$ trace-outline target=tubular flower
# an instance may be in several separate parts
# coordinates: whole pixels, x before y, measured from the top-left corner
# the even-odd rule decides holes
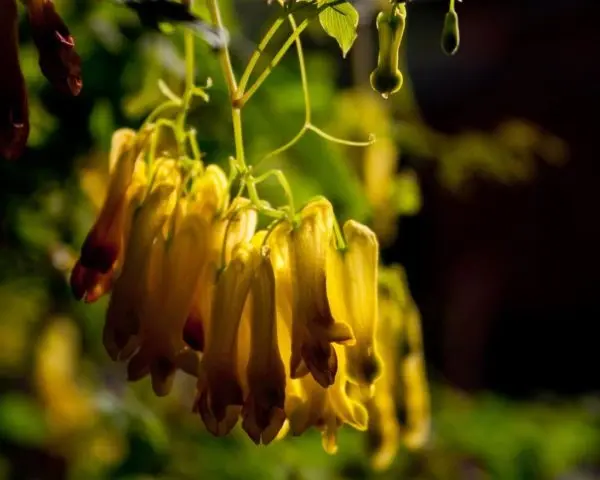
[[[173,213],[171,219],[175,225],[168,242],[163,235],[159,235],[151,249],[148,298],[143,305],[139,334],[140,349],[130,361],[129,372],[132,380],[139,378],[141,373],[150,372],[155,393],[160,396],[168,394],[171,388],[177,366],[191,374],[197,374],[199,358],[184,342],[182,334],[193,300],[196,282],[202,268],[208,222],[193,209],[185,213],[184,208],[177,208]]]
[[[330,310],[326,288],[326,256],[332,234],[334,217],[332,205],[325,199],[319,199],[307,205],[302,212],[297,227],[285,222],[273,232],[271,239],[277,249],[288,249],[290,271],[293,281],[292,336],[290,368],[292,378],[299,378],[310,372],[316,381],[324,387],[332,386],[338,369],[336,353],[331,344],[353,341],[351,329],[345,324],[335,322]]]
[[[337,250],[332,241],[327,260],[327,292],[333,316],[340,323],[348,324],[352,329],[356,341],[355,345],[346,347],[348,366],[347,374],[351,382],[370,389],[379,373],[380,365],[375,349],[375,334],[378,312],[378,273],[379,249],[376,235],[367,227],[352,220],[345,222],[343,230],[348,246],[342,250]]]
[[[120,359],[128,359],[139,345],[140,324],[144,305],[151,290],[150,263],[147,259],[155,260],[156,250],[152,245],[159,236],[168,216],[159,210],[161,204],[168,201],[174,190],[173,186],[161,185],[150,194],[133,219],[130,237],[127,244],[124,264],[119,276],[115,281],[108,308],[104,330],[104,346],[113,360]]]
[[[138,158],[143,144],[137,141],[134,131],[123,129],[114,133],[109,163],[110,179],[106,196],[97,219],[81,248],[81,256],[71,273],[71,285],[74,295],[79,299],[83,298],[87,302],[93,302],[111,289],[116,271],[122,265],[124,257],[124,247],[129,234],[133,213],[138,206],[145,191],[147,182],[145,164]]]
[[[406,414],[406,424],[404,430],[404,442],[408,448],[415,449],[420,448],[427,440],[430,429],[430,408],[421,335],[419,314],[411,299],[405,309],[406,323],[406,338],[407,352],[401,363],[401,376]]]
[[[242,426],[252,440],[256,443],[268,444],[276,437],[283,425],[286,417],[284,409],[286,376],[278,345],[277,312],[275,290],[275,275],[267,246],[259,253],[259,262],[251,290],[252,301],[250,357],[247,368],[247,377],[249,393],[244,403]]]
[[[237,248],[230,262],[221,273],[216,285],[210,326],[206,333],[206,343],[198,383],[198,392],[194,408],[201,416],[207,428],[212,434],[220,436],[228,434],[236,424],[244,402],[240,377],[237,367],[237,336],[244,307],[259,260],[258,252],[251,244],[245,243]]]
[[[3,71],[0,77],[0,156],[10,160],[18,158],[24,150],[29,132],[28,106],[26,88],[18,57],[18,32],[16,0],[0,0],[0,50],[2,54],[0,62]]]
[[[211,317],[212,301],[217,275],[223,260],[222,251],[229,222],[229,213],[243,203],[248,204],[244,199],[236,199],[230,208],[226,175],[218,166],[210,165],[192,188],[193,201],[190,206],[206,219],[208,227],[203,263],[199,277],[195,283],[195,291],[194,300],[184,328],[184,339],[192,349],[203,352],[206,335],[206,330]],[[229,238],[225,246],[225,262],[229,261],[233,247],[242,241],[250,240],[256,225],[256,211],[248,210],[243,213],[247,218],[239,220],[239,224],[244,225],[245,231],[239,238],[235,235],[236,228],[229,227]]]
[[[400,307],[387,290],[380,289],[380,306],[377,336],[379,351],[382,361],[381,374],[376,383],[374,395],[366,400],[366,404],[369,414],[368,437],[368,443],[371,454],[371,464],[375,470],[384,470],[393,462],[401,443],[401,426],[396,413],[396,396],[399,389],[399,382],[395,367],[400,361],[400,351],[399,346],[402,339],[403,315]]]
[[[82,89],[81,66],[81,60],[75,49],[75,42],[66,25],[56,11],[54,5],[51,0],[25,0],[29,21],[32,31],[32,36],[39,54],[39,63],[41,71],[57,90],[65,94],[78,95]]]
[[[390,268],[381,273],[386,280],[379,292],[380,307],[379,324],[376,336],[378,347],[382,360],[382,375],[376,382],[373,397],[366,400],[369,416],[369,440],[373,467],[379,471],[388,467],[394,459],[401,443],[412,449],[421,447],[427,439],[430,426],[429,396],[424,365],[419,315],[406,287],[403,272],[398,268]],[[396,412],[402,409],[405,413],[406,421],[403,426],[400,422]]]
[[[335,454],[338,430],[345,424],[371,433],[379,442],[373,446],[376,468],[390,463],[401,440],[411,447],[424,442],[428,425],[428,400],[424,372],[418,315],[409,315],[412,305],[398,272],[378,269],[379,246],[373,231],[352,220],[342,228],[348,245],[342,250],[335,249],[333,208],[325,198],[312,201],[296,215],[284,211],[268,229],[256,232],[260,204],[239,196],[230,201],[228,176],[217,166],[206,167],[165,157],[146,163],[146,138],[123,129],[114,136],[110,159],[110,180],[106,198],[70,279],[76,297],[91,301],[110,291],[103,341],[110,358],[127,362],[128,381],[136,381],[149,376],[156,396],[169,395],[178,369],[197,378],[193,410],[200,416],[208,431],[217,436],[227,435],[241,419],[241,427],[256,444],[268,444],[283,437],[288,431],[297,436],[314,427],[321,432],[324,450]],[[398,396],[408,411],[406,426],[401,426],[396,415]],[[379,312],[378,283],[391,284],[389,296],[379,292],[383,310]],[[407,355],[399,350],[402,338],[408,346]]]
[[[324,388],[315,381],[310,375],[301,379],[302,392],[299,397],[291,399],[289,412],[290,428],[293,435],[300,435],[309,428],[313,426],[321,431],[323,442],[323,448],[329,453],[335,453],[337,449],[337,430],[344,424],[348,424],[357,429],[363,431],[367,429],[368,418],[366,410],[360,402],[347,395],[348,380],[345,374],[346,368],[346,356],[342,346],[331,346],[336,350],[336,354],[339,364],[339,370],[336,376],[334,384],[328,388]]]

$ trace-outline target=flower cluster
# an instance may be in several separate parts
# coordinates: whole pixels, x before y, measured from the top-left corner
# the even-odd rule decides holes
[[[18,14],[16,0],[0,0],[0,50],[2,54],[0,61],[3,73],[0,79],[0,157],[15,159],[21,155],[25,147],[29,133],[29,122],[27,92],[19,61],[18,42]],[[78,95],[82,87],[80,59],[74,48],[75,42],[64,22],[56,11],[51,0],[24,0],[33,39],[39,54],[39,65],[42,72],[57,90],[65,94]]]
[[[96,221],[84,243],[70,279],[75,297],[91,302],[110,292],[103,342],[112,359],[127,362],[128,380],[135,381],[149,375],[156,395],[168,395],[177,369],[197,377],[197,392],[193,407],[213,435],[227,435],[241,419],[241,426],[255,443],[267,444],[287,431],[298,436],[313,426],[322,432],[325,450],[335,452],[337,431],[342,424],[378,432],[382,450],[396,450],[401,433],[390,438],[388,422],[395,422],[396,376],[406,364],[391,358],[398,349],[398,328],[389,331],[387,316],[397,328],[403,313],[386,307],[380,323],[379,300],[379,252],[377,237],[368,227],[349,219],[340,231],[330,201],[317,197],[294,215],[284,215],[264,230],[256,230],[260,206],[241,196],[230,199],[228,178],[218,166],[194,162],[194,169],[166,156],[149,162],[146,157],[155,133],[147,129],[141,131],[119,130],[114,134],[110,157],[110,179],[107,195]],[[403,395],[426,397],[421,362],[415,369],[421,382],[410,381]],[[426,406],[420,406],[419,429],[426,421]]]

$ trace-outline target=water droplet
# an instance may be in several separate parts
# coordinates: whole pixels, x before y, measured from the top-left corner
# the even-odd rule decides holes
[[[384,98],[383,99],[387,100],[389,97],[389,93],[385,93],[385,92],[380,95]]]

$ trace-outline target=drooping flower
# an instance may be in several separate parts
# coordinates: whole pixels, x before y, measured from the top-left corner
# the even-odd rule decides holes
[[[352,332],[346,324],[336,323],[331,313],[326,290],[326,257],[331,239],[334,218],[332,205],[325,199],[318,199],[309,204],[301,211],[297,226],[285,221],[276,227],[270,238],[270,244],[278,256],[288,258],[293,290],[292,338],[290,368],[291,378],[300,378],[309,372],[320,385],[327,387],[333,384],[338,368],[336,354],[331,343],[347,343],[353,340]]]
[[[0,5],[2,12],[0,16],[0,67],[2,67],[2,75],[0,75],[0,156],[10,160],[18,158],[22,153],[25,147],[29,132],[28,104],[25,83],[20,65],[18,53],[18,32],[16,0],[1,0]]]
[[[161,183],[156,182],[153,189],[140,207],[133,219],[125,253],[125,260],[119,276],[115,281],[109,304],[104,331],[104,346],[112,359],[128,359],[140,345],[139,336],[142,312],[155,280],[151,274],[149,259],[153,259],[156,252],[153,246],[171,213],[165,208],[176,195],[179,179],[178,172],[174,171],[172,177],[167,177]]]
[[[300,396],[290,398],[289,413],[290,428],[293,435],[300,435],[311,427],[315,427],[321,431],[324,449],[329,453],[335,453],[337,449],[337,431],[343,424],[348,424],[361,431],[366,430],[368,420],[367,411],[361,403],[348,395],[348,380],[346,374],[346,356],[342,346],[332,346],[335,350],[339,368],[333,385],[325,388],[318,384],[312,376],[306,376],[301,379],[302,390]]]
[[[78,95],[82,89],[81,60],[75,49],[75,41],[68,28],[56,11],[54,5],[51,0],[25,0],[33,39],[39,54],[39,63],[41,71],[57,90],[65,94]]]
[[[369,228],[353,220],[349,220],[344,224],[343,231],[347,244],[346,249],[338,250],[332,242],[327,258],[327,292],[333,316],[339,322],[347,324],[351,327],[356,341],[356,345],[346,346],[348,369],[347,373],[350,380],[363,387],[371,388],[379,373],[380,363],[377,357],[375,341],[375,334],[378,315],[378,275],[379,251],[377,237]]]
[[[114,133],[109,161],[110,179],[106,195],[97,219],[85,240],[81,250],[81,257],[74,266],[71,276],[71,286],[75,297],[90,303],[95,301],[112,288],[115,275],[122,265],[124,260],[125,246],[128,239],[134,213],[146,192],[147,184],[146,164],[138,157],[142,154],[145,137],[137,138],[132,130],[122,129]]]
[[[277,311],[275,290],[276,286],[275,275],[271,261],[268,247],[263,247],[259,254],[259,263],[251,289],[252,303],[251,326],[251,343],[249,360],[247,368],[248,395],[244,402],[242,426],[252,440],[256,443],[268,444],[275,438],[283,426],[286,417],[284,409],[286,380],[286,375],[278,344]],[[263,237],[258,235],[259,240]]]
[[[199,359],[196,353],[185,344],[182,333],[192,305],[196,283],[203,265],[205,245],[207,237],[208,223],[197,211],[191,210],[184,212],[178,207],[173,214],[173,225],[169,240],[160,233],[151,248],[149,279],[149,287],[146,300],[142,306],[139,333],[140,349],[130,361],[130,370],[132,377],[139,378],[139,373],[148,371],[151,375],[153,389],[158,396],[169,394],[175,374],[178,367],[192,374],[197,374]]]
[[[237,422],[244,402],[240,376],[237,363],[237,337],[243,311],[259,260],[258,252],[250,243],[238,245],[231,260],[220,275],[215,288],[211,320],[206,333],[206,343],[198,383],[198,393],[193,409],[200,414],[208,430],[215,435],[222,436],[230,432]]]

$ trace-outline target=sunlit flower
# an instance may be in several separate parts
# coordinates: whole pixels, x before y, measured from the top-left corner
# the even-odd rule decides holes
[[[378,348],[382,361],[382,370],[380,378],[376,381],[373,397],[365,400],[369,415],[369,442],[372,455],[371,461],[374,468],[380,470],[388,468],[395,458],[401,443],[412,449],[421,447],[427,440],[430,427],[430,409],[420,327],[419,315],[407,289],[403,272],[399,267],[384,270],[383,275],[386,279],[385,286],[381,286],[379,295],[380,307],[379,321],[376,337]],[[397,415],[400,408],[405,412],[405,421],[401,424]]]
[[[260,259],[257,250],[248,242],[237,248],[231,260],[219,277],[214,294],[214,301],[211,320],[206,333],[206,342],[198,384],[198,394],[194,409],[199,412],[208,430],[215,435],[226,435],[236,424],[244,402],[239,372],[237,368],[237,335],[247,297]]]
[[[327,292],[333,316],[337,321],[350,325],[356,341],[355,345],[346,347],[348,366],[347,374],[351,381],[367,388],[371,387],[379,372],[379,363],[375,347],[375,334],[378,315],[378,271],[379,253],[376,235],[367,227],[351,220],[342,227],[347,244],[346,249],[338,250],[332,245],[327,256]]]
[[[71,286],[75,297],[91,303],[111,290],[116,272],[123,264],[125,247],[129,234],[134,211],[138,206],[146,190],[147,182],[145,164],[138,159],[143,143],[131,130],[123,129],[114,133],[109,161],[110,180],[105,198],[97,219],[81,248],[81,256],[73,269],[71,276]]]
[[[331,344],[353,341],[352,333],[347,324],[336,323],[331,313],[327,297],[326,280],[326,257],[333,230],[333,210],[331,205],[326,199],[319,199],[307,205],[300,214],[300,218],[297,226],[286,222],[277,227],[271,236],[271,247],[277,251],[288,249],[288,253],[276,253],[288,256],[293,290],[291,364],[290,363],[291,378],[300,378],[309,372],[320,385],[327,387],[333,384],[338,367],[336,353]]]
[[[268,229],[256,232],[260,205],[239,195],[230,200],[230,183],[221,167],[181,162],[169,156],[147,159],[146,138],[125,129],[114,134],[110,160],[110,180],[106,197],[70,278],[75,295],[91,302],[104,293],[111,293],[102,340],[111,359],[127,362],[128,381],[137,381],[149,376],[156,396],[170,394],[177,370],[197,378],[193,406],[209,432],[219,437],[228,434],[241,419],[241,427],[256,444],[268,444],[289,432],[299,436],[312,427],[321,432],[324,450],[336,453],[338,430],[345,424],[381,439],[374,447],[374,466],[388,465],[401,440],[411,447],[424,443],[428,426],[428,403],[418,317],[409,318],[409,298],[401,279],[388,288],[399,297],[378,312],[379,246],[375,233],[352,219],[343,226],[344,243],[340,241],[332,206],[324,197],[309,202],[296,216],[283,212]],[[408,422],[402,427],[396,417],[397,403],[407,406]],[[406,355],[399,351],[402,338],[409,347]]]
[[[277,315],[275,288],[275,276],[268,249],[264,246],[259,255],[259,263],[251,289],[252,302],[251,329],[250,335],[251,339],[250,357],[247,368],[247,377],[249,392],[244,404],[242,426],[252,440],[256,443],[268,444],[275,438],[281,429],[286,417],[284,409],[286,376],[278,344]]]
[[[335,453],[337,449],[337,431],[344,424],[348,424],[359,430],[366,430],[368,419],[366,409],[356,400],[348,396],[347,389],[348,380],[345,374],[345,354],[342,346],[332,346],[335,350],[339,368],[333,385],[327,388],[323,388],[310,376],[301,378],[302,391],[301,395],[290,399],[289,414],[290,428],[293,435],[300,435],[310,427],[315,427],[321,431],[323,440],[323,447],[329,453]]]
[[[165,183],[156,184],[154,189],[148,196],[134,217],[125,253],[125,261],[119,276],[115,282],[108,309],[106,322],[104,330],[104,345],[112,359],[128,359],[139,345],[139,337],[141,317],[144,306],[155,280],[150,274],[150,259],[153,252],[153,246],[170,214],[162,208],[175,195],[176,185]]]
[[[2,75],[0,75],[0,156],[10,160],[18,158],[22,153],[25,147],[29,132],[28,104],[25,84],[19,61],[18,50],[18,32],[16,0],[7,0],[2,3],[0,19],[0,44]]]
[[[54,5],[51,0],[25,0],[33,39],[39,53],[39,61],[40,69],[49,81],[61,92],[76,95],[80,93],[82,87],[81,66],[81,60],[75,49],[75,42],[66,25],[56,11]]]

